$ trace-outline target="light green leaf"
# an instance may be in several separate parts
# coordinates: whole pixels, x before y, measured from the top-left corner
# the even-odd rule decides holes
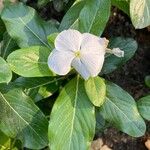
[[[110,48],[115,48],[119,47],[120,49],[124,51],[124,57],[120,58],[110,54],[106,55],[106,56],[103,68],[102,69],[101,74],[106,74],[110,73],[120,67],[124,64],[131,58],[132,58],[136,51],[138,46],[137,47],[137,43],[134,39],[130,38],[126,38],[118,37],[116,38],[112,38],[110,41],[110,45],[109,43]]]
[[[130,11],[129,13],[130,10],[129,9],[129,1],[127,0],[118,0],[120,1],[116,0],[111,0],[112,4],[112,5],[117,7],[127,14],[128,15],[130,15]]]
[[[36,106],[31,99],[24,94],[21,89],[14,89],[4,94],[0,92],[0,129],[8,136],[13,138],[17,136],[17,138],[21,140],[23,144],[23,146],[32,149],[40,149],[45,147],[48,143],[47,132],[48,122],[44,115]]]
[[[125,91],[118,86],[112,83],[108,82],[106,84],[107,91],[106,96],[106,100],[104,104],[100,107],[100,112],[104,119],[109,122],[118,129],[126,133],[131,136],[135,137],[139,137],[145,134],[146,126],[144,121],[140,115],[137,108],[136,103],[132,97]]]
[[[49,45],[51,45],[52,48],[56,48],[55,47],[54,43],[56,38],[58,34],[59,33],[55,33],[51,34],[47,37]]]
[[[2,12],[1,17],[5,24],[8,32],[11,37],[16,40],[17,44],[22,48],[31,46],[36,45],[40,45],[44,46],[49,47],[48,43],[47,42],[47,35],[51,34],[49,33],[57,32],[57,30],[51,23],[49,26],[50,31],[47,31],[48,29],[47,23],[37,16],[37,14],[33,8],[27,6],[22,3],[17,3],[19,4],[11,5],[10,5],[4,8]],[[49,34],[46,33],[48,32]]]
[[[67,12],[63,18],[60,25],[59,29],[60,31],[71,28],[72,29],[78,29],[78,27],[79,15],[82,9],[85,4],[85,1],[81,0],[78,1],[77,0]]]
[[[150,25],[150,0],[130,0],[130,14],[132,22],[136,29],[139,29],[144,28]]]
[[[139,99],[137,103],[138,109],[143,118],[144,118],[150,121],[150,95],[143,97],[140,99]]]
[[[15,41],[9,36],[7,32],[5,32],[5,34],[3,36],[3,40],[2,45],[0,49],[0,53],[1,57],[5,58],[6,59],[9,54],[13,51],[17,49],[18,49],[18,47]]]
[[[10,149],[11,139],[8,137],[0,130],[0,150],[9,150]]]
[[[62,77],[57,78],[52,77],[48,77],[30,78],[19,77],[19,78],[15,80],[12,84],[13,85],[16,87],[19,87],[24,89],[26,94],[28,95],[36,102],[43,99],[48,97],[50,96],[59,89],[60,85],[62,81],[60,81],[64,78]]]
[[[10,82],[12,77],[12,73],[9,66],[8,65],[2,57],[0,57],[0,83],[9,83]]]
[[[86,81],[85,82],[85,86],[86,92],[90,100],[95,106],[99,107],[104,103],[106,94],[106,87],[105,83],[103,79],[99,77],[93,77],[95,78],[91,78]]]
[[[110,14],[111,4],[111,0],[87,0],[85,1],[85,5],[84,7],[81,11],[79,17],[79,30],[84,33],[85,32],[87,32],[100,36],[104,30],[107,22],[109,18]]]
[[[49,145],[51,150],[85,150],[89,148],[90,147],[90,143],[92,140],[94,136],[95,128],[95,118],[94,107],[89,100],[86,94],[84,87],[84,81],[80,79],[77,77],[69,82],[63,89],[55,103],[50,117],[49,132],[48,130],[49,136]]]
[[[13,71],[18,74],[24,77],[37,77],[52,76],[54,75],[50,70],[48,67],[47,60],[50,53],[50,50],[45,47],[34,46],[32,47],[26,48],[17,50],[12,53],[8,56],[7,60],[12,70]]]

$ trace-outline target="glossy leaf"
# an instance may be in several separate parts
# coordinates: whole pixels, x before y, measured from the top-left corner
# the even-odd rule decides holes
[[[9,36],[7,32],[6,32],[3,37],[3,40],[2,45],[0,51],[1,58],[2,56],[5,60],[9,54],[13,51],[17,49],[18,49],[18,47],[15,41]]]
[[[9,5],[3,9],[1,16],[1,17],[5,24],[8,32],[11,37],[16,40],[17,44],[22,48],[31,46],[36,45],[40,45],[44,46],[49,47],[49,46],[47,42],[47,35],[51,34],[49,33],[57,32],[57,30],[51,23],[48,28],[48,24],[38,17],[34,9],[23,4],[23,3],[19,3],[14,5]]]
[[[120,49],[124,51],[124,57],[120,58],[110,54],[106,55],[106,56],[103,68],[101,72],[101,74],[107,74],[115,70],[120,67],[124,64],[131,58],[133,57],[137,49],[137,43],[134,39],[130,38],[126,38],[116,37],[118,38],[114,38],[110,40],[110,45],[109,43],[110,48],[115,48],[119,47]]]
[[[143,118],[144,118],[150,121],[150,95],[143,97],[140,99],[139,99],[137,103],[138,109]]]
[[[60,31],[71,28],[72,29],[78,29],[78,27],[79,15],[82,9],[85,4],[85,1],[79,0],[80,1],[76,1],[73,5],[67,12],[63,18],[60,25],[59,29]]]
[[[111,0],[112,4],[112,5],[117,7],[127,14],[128,15],[130,15],[129,5],[129,1],[125,0],[119,0],[121,1],[115,0]]]
[[[118,86],[113,83],[107,82],[106,85],[107,91],[106,96],[106,100],[104,104],[100,107],[100,112],[104,119],[109,122],[118,129],[126,133],[131,136],[135,137],[139,137],[145,134],[146,126],[144,121],[140,115],[137,108],[136,103],[132,97],[125,91]]]
[[[9,150],[10,148],[11,143],[11,139],[8,137],[0,130],[0,150]]]
[[[85,82],[85,86],[86,92],[90,100],[95,106],[99,107],[104,103],[106,94],[106,87],[105,83],[103,79],[99,77],[93,77],[95,78],[91,78],[86,81]]]
[[[95,128],[95,118],[94,107],[90,102],[86,94],[84,87],[84,81],[80,79],[77,77],[70,81],[63,89],[55,103],[50,117],[49,132],[49,145],[51,150],[84,150],[89,148],[90,147],[90,143],[92,140],[94,136]]]
[[[12,73],[9,66],[8,65],[5,60],[1,57],[0,58],[0,83],[9,83],[10,82],[12,77]]]
[[[139,29],[144,28],[150,25],[150,0],[130,0],[130,14],[132,22],[136,29]]]
[[[100,36],[104,30],[107,22],[109,18],[110,14],[111,4],[111,0],[87,0],[85,1],[85,5],[81,12],[79,16],[79,30],[84,33],[85,32],[87,32]]]
[[[0,129],[8,136],[13,138],[17,136],[17,138],[21,140],[23,144],[23,146],[32,149],[40,149],[46,146],[47,146],[48,142],[47,133],[48,122],[44,115],[37,107],[30,98],[25,95],[20,89],[14,89],[5,94],[4,92],[4,94],[0,92]]]
[[[12,53],[8,56],[7,60],[12,70],[13,71],[18,74],[24,77],[37,77],[52,76],[54,75],[50,70],[48,67],[47,60],[50,53],[50,50],[45,47],[34,46],[32,47],[26,48],[17,50]]]
[[[43,99],[48,97],[50,96],[59,89],[60,85],[62,81],[60,81],[64,78],[62,77],[56,78],[52,77],[48,77],[30,78],[19,77],[19,78],[15,80],[12,84],[16,87],[19,87],[24,89],[26,94],[28,95],[36,102]]]

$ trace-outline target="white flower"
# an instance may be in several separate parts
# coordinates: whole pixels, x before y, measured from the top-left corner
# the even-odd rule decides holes
[[[65,30],[60,33],[56,38],[55,43],[55,48],[51,53],[49,56],[48,61],[48,65],[50,69],[54,72],[59,75],[65,75],[70,71],[71,67],[71,66],[86,80],[90,77],[94,77],[98,75],[102,68],[104,61],[104,57],[108,43],[108,42],[109,41],[104,38],[100,38],[94,35],[87,33],[83,33],[82,35],[79,31],[70,29],[69,30]]]

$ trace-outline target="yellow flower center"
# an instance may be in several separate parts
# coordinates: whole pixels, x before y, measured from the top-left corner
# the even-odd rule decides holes
[[[73,54],[75,54],[75,57],[79,57],[80,59],[81,55],[80,51],[77,51]]]

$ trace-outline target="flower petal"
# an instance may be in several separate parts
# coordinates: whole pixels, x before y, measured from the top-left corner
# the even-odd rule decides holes
[[[90,73],[89,72],[85,66],[80,59],[81,58],[75,57],[77,58],[74,58],[71,64],[80,75],[86,80],[90,77]]]
[[[108,40],[105,39],[107,38],[101,38],[96,36],[89,33],[84,33],[83,36],[81,47],[81,51],[85,53],[86,52],[99,53],[100,51],[100,54],[105,54],[105,50],[108,44]]]
[[[75,56],[74,55],[72,52],[64,51],[59,51],[55,49],[51,52],[51,53],[48,58],[48,65],[51,70],[55,73],[59,75],[65,75],[70,71],[71,67],[71,63]]]
[[[69,30],[65,30],[60,33],[56,38],[55,43],[55,48],[59,51],[78,51],[80,48],[82,40],[82,35],[79,31],[70,29]]]
[[[83,56],[82,54],[81,60],[83,63],[85,67],[86,67],[90,74],[90,76],[94,77],[98,75],[102,68],[104,61],[104,53],[103,55],[95,54],[89,55],[89,53],[86,54],[86,52]]]

